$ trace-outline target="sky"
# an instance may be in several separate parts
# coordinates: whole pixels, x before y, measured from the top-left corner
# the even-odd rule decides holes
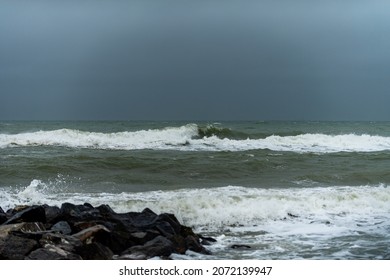
[[[77,0],[52,0],[20,1],[2,0],[0,4],[0,120],[7,120],[373,120],[390,120],[390,0],[186,0]]]

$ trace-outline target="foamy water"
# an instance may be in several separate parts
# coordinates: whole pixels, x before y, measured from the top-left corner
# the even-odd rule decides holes
[[[362,134],[363,135],[349,134],[334,135],[306,133],[294,136],[282,136],[274,135],[261,139],[231,139],[214,136],[198,138],[198,126],[194,124],[190,124],[180,127],[168,127],[163,129],[145,130],[130,132],[103,133],[99,132],[91,132],[69,129],[64,129],[14,134],[0,134],[0,148],[38,146],[59,146],[73,148],[82,148],[116,150],[139,150],[143,149],[162,150],[195,151],[233,151],[262,150],[267,149],[275,151],[287,151],[303,153],[311,152],[318,153],[353,152],[370,152],[390,150],[390,137]]]
[[[60,206],[64,202],[79,204],[87,202],[93,205],[108,204],[118,212],[140,211],[147,207],[158,213],[165,212],[173,213],[184,224],[192,227],[202,235],[213,237],[219,241],[209,246],[212,256],[198,255],[192,252],[172,258],[266,259],[390,259],[390,172],[390,125],[386,123],[237,122],[224,124],[203,124],[131,122],[12,122],[5,125],[0,123],[0,205],[5,211],[17,205],[47,204]]]
[[[215,188],[131,193],[63,193],[53,185],[49,186],[40,180],[33,180],[28,186],[12,193],[8,190],[0,190],[0,196],[3,210],[21,204],[42,204],[59,205],[64,202],[69,202],[79,204],[87,201],[93,205],[108,204],[118,212],[140,211],[147,207],[158,213],[167,212],[175,214],[182,223],[193,227],[198,231],[217,238],[218,242],[209,248],[217,254],[208,258],[227,258],[231,252],[230,247],[234,244],[245,244],[252,248],[238,252],[246,258],[296,258],[300,251],[312,248],[312,257],[323,258],[322,254],[327,246],[335,248],[333,242],[340,242],[340,248],[333,250],[334,257],[357,257],[349,246],[347,240],[353,244],[369,241],[373,232],[377,236],[388,236],[390,227],[390,189],[385,185],[369,186],[342,186],[322,188],[259,189],[231,186]],[[291,252],[287,252],[290,247],[296,248]]]

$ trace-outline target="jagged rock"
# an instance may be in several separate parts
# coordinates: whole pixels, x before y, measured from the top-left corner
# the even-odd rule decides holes
[[[19,232],[24,234],[28,233],[43,232],[46,230],[43,224],[41,223],[16,223],[18,224],[1,225],[0,228],[0,238],[3,238],[7,236],[11,233],[17,233]]]
[[[33,251],[26,257],[26,259],[33,260],[82,260],[81,256],[78,255],[64,250],[58,247],[51,245],[47,245],[43,248],[40,248]]]
[[[11,224],[23,222],[41,222],[45,223],[46,219],[45,210],[43,206],[39,206],[33,205],[35,206],[28,207],[14,214],[11,218],[7,220],[4,224]]]
[[[137,259],[148,259],[156,256],[166,258],[173,253],[183,254],[188,250],[208,254],[209,252],[202,246],[200,236],[194,233],[191,228],[181,225],[173,214],[158,214],[147,208],[140,212],[116,213],[109,205],[101,205],[95,208],[90,204],[76,205],[69,203],[63,203],[61,207],[45,205],[41,206],[22,206],[10,209],[5,213],[0,207],[0,215],[5,221],[0,227],[0,258],[7,259]],[[206,242],[207,238],[202,237],[202,242]]]
[[[72,226],[73,222],[88,221],[99,220],[102,218],[98,209],[93,208],[90,204],[80,205],[76,205],[69,203],[63,203],[61,206],[60,211],[59,218],[68,222]]]
[[[173,242],[174,252],[180,254],[185,254],[188,248],[186,240],[183,236],[179,235],[175,235],[170,238],[170,240]]]
[[[0,206],[0,225],[4,223],[8,219],[6,214]]]
[[[168,239],[165,237],[161,236],[157,236],[157,237],[150,241],[149,241],[143,245],[135,246],[132,247],[124,251],[121,255],[143,255],[147,257],[145,258],[151,258],[157,256],[166,256],[166,257],[170,255],[174,252],[173,247],[174,244]]]
[[[0,238],[0,259],[5,260],[20,260],[24,259],[27,254],[38,246],[38,242],[32,239],[25,238],[14,235],[10,233],[2,238]]]
[[[65,221],[60,221],[51,227],[51,230],[57,232],[68,235],[72,233],[72,230],[69,224]]]
[[[56,206],[43,205],[45,212],[46,219],[47,223],[53,224],[51,223],[56,223],[59,217],[60,213],[60,208]]]
[[[208,255],[212,254],[207,250],[207,249],[202,246],[199,239],[194,236],[187,236],[185,239],[187,248],[192,251]]]
[[[87,244],[76,249],[77,252],[83,259],[88,260],[108,260],[113,258],[113,252],[107,247],[98,242],[94,242],[94,243]]]
[[[241,244],[234,244],[230,246],[230,248],[235,249],[250,249],[251,247],[252,246]]]
[[[213,243],[217,242],[217,240],[213,238],[209,237],[201,236],[203,235],[198,235],[198,236],[201,240],[201,244],[204,245],[211,245],[211,243]]]
[[[42,237],[39,241],[39,242],[42,247],[46,247],[49,245],[60,248],[64,250],[72,253],[76,252],[76,249],[84,245],[83,244],[78,238],[72,236],[60,234],[58,233],[47,233],[42,236]]]
[[[101,225],[95,225],[95,226],[88,228],[77,233],[72,235],[72,236],[77,238],[86,243],[91,242],[91,241],[97,233],[102,231],[109,232],[110,232],[105,226]]]

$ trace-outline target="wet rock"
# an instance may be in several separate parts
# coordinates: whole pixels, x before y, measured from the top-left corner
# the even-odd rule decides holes
[[[12,234],[9,234],[0,239],[0,259],[5,260],[23,260],[27,254],[38,246],[38,242],[32,239],[16,236]]]
[[[291,213],[287,213],[288,217],[294,218],[298,218],[300,217]]]
[[[121,255],[143,255],[147,257],[145,258],[151,258],[157,256],[166,256],[166,257],[170,255],[174,252],[173,247],[174,244],[168,239],[165,237],[161,236],[157,236],[157,237],[150,241],[149,241],[143,245],[135,246],[132,247],[124,251]]]
[[[211,237],[207,237],[200,235],[197,236],[201,239],[201,244],[204,245],[211,245],[213,243],[217,242],[217,240]]]
[[[46,230],[43,224],[41,223],[16,223],[18,224],[1,225],[0,228],[0,238],[3,238],[7,236],[11,233],[15,234],[16,233],[26,234],[33,233],[41,233],[45,231]]]
[[[94,242],[94,243],[87,244],[78,248],[77,253],[83,258],[81,259],[90,260],[108,260],[113,258],[113,252],[107,247],[98,242]]]
[[[251,247],[252,246],[241,244],[234,244],[230,246],[230,248],[235,249],[250,249]]]
[[[110,232],[105,226],[101,225],[95,225],[95,226],[88,228],[77,233],[72,235],[72,236],[77,238],[82,241],[88,243],[92,242],[92,240],[96,234],[102,231],[104,231],[108,233]]]
[[[60,208],[56,206],[43,205],[45,211],[46,221],[47,223],[52,224],[57,222],[59,218],[60,212]]]
[[[0,206],[0,225],[4,223],[8,219],[6,214]]]
[[[95,208],[90,204],[76,205],[69,203],[64,203],[59,207],[46,205],[40,206],[22,206],[7,210],[0,209],[0,215],[5,221],[0,227],[0,247],[1,251],[0,258],[8,259],[146,259],[155,257],[168,258],[171,253],[183,254],[188,250],[208,254],[201,242],[206,242],[207,238],[200,238],[191,228],[181,225],[173,214],[164,213],[159,215],[147,208],[140,212],[116,213],[109,205],[101,205]]]
[[[45,248],[50,245],[61,249],[65,251],[74,253],[77,249],[78,248],[83,246],[83,243],[77,238],[72,236],[60,234],[58,233],[45,233],[39,241],[40,246]]]
[[[41,222],[45,223],[46,219],[45,210],[43,206],[38,206],[34,206],[28,207],[20,211],[15,213],[11,218],[7,220],[4,224],[11,224],[23,222]]]
[[[72,233],[72,230],[69,224],[65,221],[59,221],[51,227],[51,229],[52,231],[57,232],[68,235]]]
[[[199,239],[194,236],[187,236],[185,239],[187,248],[192,251],[208,255],[212,254],[207,250],[207,249],[202,246]]]
[[[64,250],[58,247],[56,247],[52,245],[48,245],[43,248],[40,248],[33,251],[26,257],[26,259],[33,260],[82,260],[81,256],[78,255]]]

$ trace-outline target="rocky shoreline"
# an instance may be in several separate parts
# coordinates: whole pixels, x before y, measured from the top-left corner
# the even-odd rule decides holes
[[[147,208],[140,212],[117,213],[108,205],[102,205],[95,207],[87,203],[80,205],[76,205],[69,203],[63,203],[61,207],[45,205],[19,206],[5,211],[0,208],[0,259],[17,260],[71,260],[144,259],[157,257],[168,260],[171,254],[185,254],[189,250],[203,254],[211,254],[204,246],[216,240],[194,233],[192,229],[181,224],[173,214],[165,213],[157,214]]]

